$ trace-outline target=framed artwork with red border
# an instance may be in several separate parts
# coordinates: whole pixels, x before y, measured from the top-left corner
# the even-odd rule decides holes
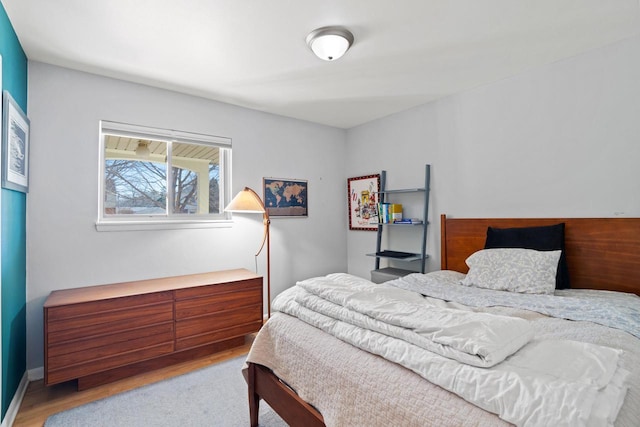
[[[380,186],[380,174],[348,178],[348,189],[349,229],[354,230],[377,231],[378,217],[378,202]]]

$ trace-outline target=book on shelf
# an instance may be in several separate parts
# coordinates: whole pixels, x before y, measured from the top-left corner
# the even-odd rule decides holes
[[[378,222],[384,224],[382,223],[387,223],[388,208],[388,204],[386,203],[378,203]]]
[[[404,218],[402,219],[393,221],[394,224],[421,224],[424,222],[423,221],[416,218]]]
[[[391,204],[390,207],[391,220],[394,222],[398,220],[402,220],[403,216],[403,209],[402,204]]]
[[[384,203],[378,203],[378,222],[384,224],[392,223],[397,220],[402,220],[402,204]]]

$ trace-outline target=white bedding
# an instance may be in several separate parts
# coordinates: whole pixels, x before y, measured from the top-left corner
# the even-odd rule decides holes
[[[505,306],[529,310],[559,318],[588,321],[623,330],[640,338],[640,297],[633,294],[599,290],[574,289],[556,290],[554,295],[513,293],[472,287],[459,286],[465,275],[456,271],[443,270],[422,274],[412,274],[386,283],[388,284],[442,300],[453,301],[467,306],[478,307]]]
[[[475,361],[491,353],[492,362],[497,363],[519,348],[532,337],[520,321],[499,323],[499,340],[485,340],[491,333],[478,334],[484,338],[476,342],[465,334],[455,335],[465,327],[422,326],[426,316],[418,308],[449,316],[450,308],[443,311],[434,304],[425,303],[419,294],[407,294],[348,275],[336,274],[302,283],[278,296],[273,305],[274,309],[294,316],[353,345],[406,367],[432,382],[516,425],[612,425],[621,406],[626,389],[625,380],[629,373],[618,365],[623,351],[587,343],[565,340],[534,339],[519,351],[492,369],[483,369],[458,361],[470,358]],[[458,313],[459,326],[477,319],[469,310]],[[491,350],[505,345],[504,333],[508,340],[521,340],[502,354]],[[419,313],[415,316],[397,316],[399,305],[408,312]],[[449,357],[461,350],[463,355],[455,360]],[[476,323],[475,335],[486,326]],[[363,287],[375,288],[376,292],[367,292]],[[425,345],[421,340],[426,336],[430,338]],[[438,338],[433,343],[434,330]]]
[[[533,328],[523,319],[437,307],[417,293],[386,285],[372,285],[369,281],[345,274],[336,274],[298,282],[297,286],[307,292],[295,292],[295,301],[310,310],[357,326],[401,339],[424,349],[472,366],[490,367],[502,361],[530,341],[533,336]]]
[[[492,414],[477,407],[395,363],[390,362],[381,357],[359,349],[296,318],[280,312],[274,312],[256,336],[247,360],[267,367],[304,400],[319,410],[327,427],[363,426],[370,427],[507,427],[512,425]]]

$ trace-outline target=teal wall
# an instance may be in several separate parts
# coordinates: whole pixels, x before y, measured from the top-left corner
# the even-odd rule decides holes
[[[3,420],[26,369],[26,194],[2,188],[1,193],[0,233],[1,239],[1,306],[2,392],[1,417]],[[9,91],[23,111],[27,111],[27,59],[4,8],[0,3],[0,54],[2,58],[2,89]]]

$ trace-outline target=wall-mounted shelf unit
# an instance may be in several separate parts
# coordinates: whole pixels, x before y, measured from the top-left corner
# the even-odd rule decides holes
[[[376,257],[375,266],[375,270],[371,271],[373,281],[378,283],[396,278],[416,271],[390,267],[380,268],[380,263],[381,259],[403,262],[407,262],[420,261],[420,268],[419,272],[424,273],[428,255],[426,252],[427,232],[429,223],[428,219],[430,184],[430,164],[425,165],[424,188],[386,189],[386,171],[381,171],[380,180],[379,203],[385,203],[387,198],[394,199],[403,193],[417,193],[423,197],[421,223],[416,224],[408,223],[379,223],[378,226],[376,244],[376,251],[366,255]],[[413,228],[420,237],[420,252],[402,252],[393,250],[383,246],[383,238],[384,230],[388,227],[389,234],[401,228]]]

